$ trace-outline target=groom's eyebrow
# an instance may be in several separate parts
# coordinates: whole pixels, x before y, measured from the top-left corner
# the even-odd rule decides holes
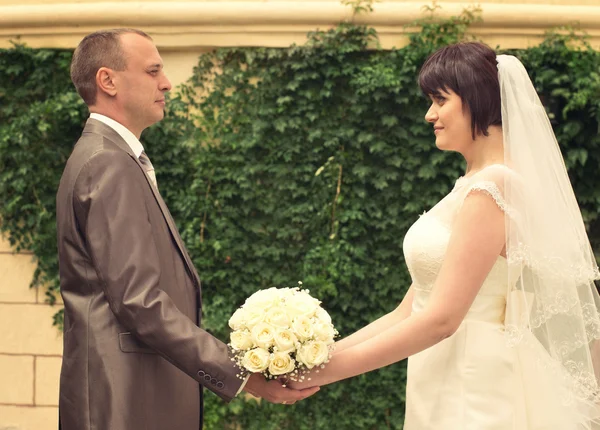
[[[157,64],[153,64],[147,67],[148,70],[153,69],[161,69],[163,68],[163,64],[159,63],[155,63]]]

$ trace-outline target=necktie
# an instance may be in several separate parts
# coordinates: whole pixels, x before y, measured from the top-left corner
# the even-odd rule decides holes
[[[155,186],[158,188],[154,168],[150,160],[146,154],[145,152],[142,152],[139,158],[140,163],[143,165],[146,172],[149,177]]]

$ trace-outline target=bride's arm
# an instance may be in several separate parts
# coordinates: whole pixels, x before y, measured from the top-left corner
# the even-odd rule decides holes
[[[335,354],[323,371],[311,375],[311,382],[300,385],[324,385],[374,370],[397,362],[432,346],[453,334],[462,322],[484,281],[504,247],[505,241],[504,215],[489,195],[479,191],[471,193],[465,200],[454,224],[445,259],[435,283],[429,303],[423,311],[412,315],[383,332]]]
[[[354,346],[378,334],[387,330],[408,317],[411,313],[413,293],[413,287],[411,286],[405,295],[401,303],[397,308],[349,336],[335,343],[335,353],[339,353],[344,350]]]

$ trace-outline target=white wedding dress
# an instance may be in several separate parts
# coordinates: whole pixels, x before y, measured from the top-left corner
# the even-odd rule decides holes
[[[577,424],[576,409],[562,405],[560,379],[544,365],[548,355],[535,338],[510,347],[505,333],[506,303],[509,286],[507,260],[500,255],[483,284],[474,302],[456,333],[430,348],[408,358],[405,430],[580,430],[592,428],[586,425]],[[493,165],[468,178],[459,178],[453,190],[435,206],[416,221],[407,232],[403,245],[406,262],[413,281],[414,294],[412,312],[419,312],[425,308],[443,262],[455,219],[463,201],[472,192],[481,192],[493,199],[504,212],[511,214],[502,196],[503,177],[511,172],[505,165]]]

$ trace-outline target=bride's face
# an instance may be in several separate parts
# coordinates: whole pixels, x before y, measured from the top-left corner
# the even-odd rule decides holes
[[[463,152],[472,141],[471,124],[471,116],[467,109],[463,109],[462,99],[450,89],[446,90],[439,89],[439,94],[429,96],[432,102],[431,106],[425,115],[425,119],[432,124],[436,138],[436,145],[439,149],[452,151]]]

